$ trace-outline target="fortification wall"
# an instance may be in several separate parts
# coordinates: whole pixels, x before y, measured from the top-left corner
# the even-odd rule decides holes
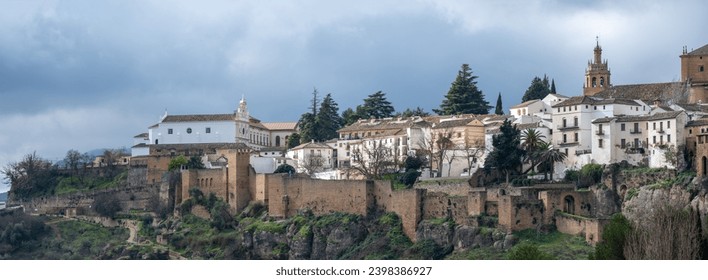
[[[190,198],[189,191],[192,188],[196,188],[202,191],[203,195],[207,196],[211,193],[213,193],[218,197],[223,198],[227,198],[227,187],[226,168],[219,169],[201,169],[181,170],[181,195],[183,200]]]
[[[427,190],[427,192],[436,192],[443,193],[454,196],[466,196],[471,189],[467,181],[456,182],[452,182],[444,180],[438,180],[440,181],[433,180],[429,180],[422,183],[419,183],[414,186],[414,188]]]
[[[557,231],[573,235],[579,235],[584,236],[587,242],[594,245],[601,240],[600,237],[606,223],[604,220],[594,219],[574,216],[568,215],[560,214],[555,217]]]
[[[465,196],[452,196],[445,193],[435,192],[426,192],[423,202],[423,206],[422,219],[449,218],[454,220],[456,224],[464,225],[468,224],[468,211],[467,207],[468,203],[468,198]]]
[[[320,215],[335,212],[343,212],[363,215],[367,215],[367,190],[366,181],[342,180],[317,180],[299,177],[289,177],[286,175],[277,174],[267,179],[269,188],[268,194],[269,206],[269,211],[274,215],[286,218],[296,215],[298,210],[305,209],[309,209],[316,215]]]
[[[159,196],[159,187],[145,186],[141,187],[120,187],[111,189],[97,190],[89,192],[51,196],[52,197],[39,197],[27,200],[18,201],[19,204],[23,205],[28,213],[39,214],[62,214],[66,213],[66,209],[77,208],[69,211],[73,214],[75,210],[77,214],[86,213],[93,213],[92,207],[96,197],[100,195],[106,195],[117,198],[124,212],[131,209],[148,209],[151,199]]]
[[[544,206],[541,200],[532,200],[517,196],[501,196],[499,203],[498,214],[499,220],[499,227],[508,231],[514,231],[537,227],[543,224],[543,220]]]

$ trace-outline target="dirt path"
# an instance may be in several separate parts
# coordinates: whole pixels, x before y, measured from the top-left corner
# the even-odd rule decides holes
[[[137,244],[138,242],[137,237],[138,229],[139,231],[138,221],[130,220],[123,220],[122,223],[123,227],[127,228],[129,231],[129,237],[127,241],[129,243],[133,244]]]

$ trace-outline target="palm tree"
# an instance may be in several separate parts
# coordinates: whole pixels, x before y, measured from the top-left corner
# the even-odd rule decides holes
[[[527,155],[526,160],[531,162],[531,167],[526,172],[533,170],[536,166],[536,159],[538,155],[537,152],[540,146],[546,142],[543,139],[546,137],[539,131],[534,128],[529,128],[521,132],[520,139],[522,148],[525,150]]]
[[[554,167],[555,163],[564,161],[567,157],[567,155],[559,150],[553,148],[553,146],[549,143],[544,142],[539,148],[541,161],[550,164],[551,174],[550,180],[553,181]]]

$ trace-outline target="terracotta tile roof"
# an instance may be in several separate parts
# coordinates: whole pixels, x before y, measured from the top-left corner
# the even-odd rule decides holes
[[[150,135],[147,133],[143,133],[139,134],[133,137],[136,138],[146,138]]]
[[[708,104],[675,104],[678,106],[682,108],[687,111],[697,112],[701,112],[708,113]]]
[[[474,118],[465,118],[461,119],[445,120],[433,125],[432,129],[440,129],[458,127],[465,126],[474,120],[476,119]]]
[[[263,123],[263,124],[267,129],[272,131],[279,130],[296,130],[297,126],[297,122],[273,122],[271,123]]]
[[[628,105],[639,106],[639,104],[633,100],[621,98],[601,98],[596,95],[591,97],[587,96],[579,96],[571,97],[557,104],[552,106],[553,108],[560,107],[578,105],[582,104],[591,105],[600,105],[619,104]]]
[[[688,55],[708,55],[708,45],[706,45],[704,46],[699,48],[688,53]]]
[[[163,123],[168,122],[195,122],[218,121],[229,121],[234,120],[235,116],[232,114],[203,114],[199,115],[169,115],[165,117],[162,121]]]
[[[657,113],[653,115],[619,115],[612,117],[605,117],[596,119],[591,122],[594,123],[606,123],[616,119],[616,122],[628,122],[649,121],[656,120],[671,119],[675,118],[679,115],[685,111],[671,111],[669,112],[665,112]]]
[[[514,106],[512,107],[511,108],[511,109],[516,108],[526,107],[527,106],[537,102],[542,101],[539,99],[533,99],[535,100],[530,100]]]
[[[252,150],[250,147],[243,143],[200,143],[196,144],[160,144],[148,145],[154,149],[168,149],[166,150],[172,149],[179,150],[187,148],[190,149],[227,149]]]
[[[650,102],[656,100],[661,100],[663,101],[672,100],[677,97],[688,96],[687,93],[689,89],[684,82],[670,82],[668,83],[636,84],[630,85],[621,85],[613,86],[594,95],[595,97],[608,98],[638,99]],[[674,100],[674,102],[681,102],[684,100]]]
[[[708,118],[704,117],[696,120],[689,121],[686,125],[686,127],[704,126],[708,125]]]
[[[292,150],[298,150],[307,148],[308,149],[332,149],[332,147],[323,143],[314,142],[308,142],[292,148]]]

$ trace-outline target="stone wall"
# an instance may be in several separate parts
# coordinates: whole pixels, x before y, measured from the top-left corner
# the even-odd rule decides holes
[[[555,217],[556,229],[560,232],[573,235],[579,235],[584,236],[587,242],[594,245],[601,240],[602,231],[607,223],[607,220],[598,219],[581,217],[564,214],[557,214]]]
[[[227,189],[228,185],[226,179],[226,167],[219,169],[203,169],[181,170],[181,196],[183,200],[190,197],[189,190],[193,188],[197,188],[206,196],[213,192],[218,197],[223,198],[227,198]]]
[[[499,227],[507,231],[514,231],[538,227],[543,224],[543,220],[544,206],[542,201],[537,199],[528,199],[518,196],[501,196],[499,202],[498,214],[499,220]]]
[[[127,211],[131,209],[138,209],[143,210],[148,208],[152,198],[159,196],[159,187],[144,186],[142,187],[122,187],[72,194],[59,195],[48,197],[39,197],[27,200],[18,201],[18,203],[24,206],[26,212],[34,214],[66,214],[66,210],[69,209],[72,215],[76,210],[76,214],[87,213],[94,213],[92,209],[95,198],[100,195],[108,195],[114,197],[119,200],[122,210]]]
[[[450,218],[455,221],[456,224],[461,225],[467,225],[469,216],[467,207],[468,205],[468,196],[451,196],[445,193],[435,192],[427,192],[424,197],[422,219]]]

